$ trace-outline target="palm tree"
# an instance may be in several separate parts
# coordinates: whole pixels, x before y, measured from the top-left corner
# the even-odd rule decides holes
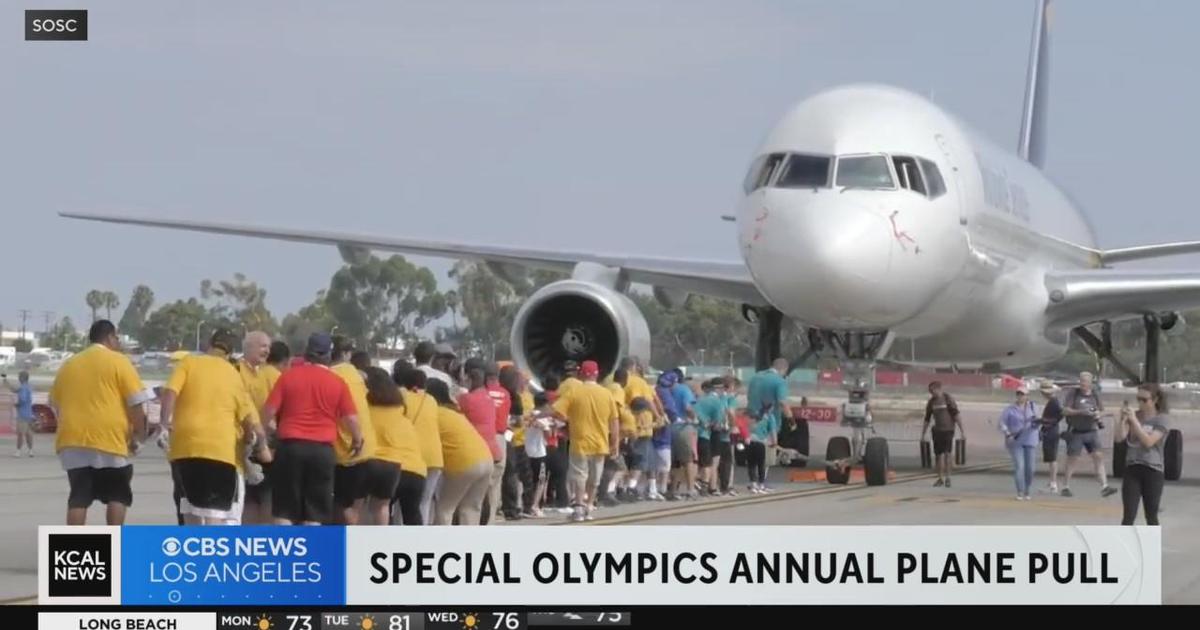
[[[115,292],[107,291],[102,294],[103,305],[106,311],[106,319],[111,321],[112,317],[112,311],[120,306],[120,298]]]
[[[86,294],[85,300],[87,305],[91,310],[91,316],[93,324],[97,319],[97,310],[104,306],[104,293],[98,290],[93,289]]]

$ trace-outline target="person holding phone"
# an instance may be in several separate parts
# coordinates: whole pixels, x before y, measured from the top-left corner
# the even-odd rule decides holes
[[[1017,494],[1016,500],[1031,500],[1030,491],[1033,483],[1034,469],[1034,453],[1038,443],[1038,433],[1036,429],[1038,418],[1038,411],[1035,404],[1028,397],[1028,390],[1024,385],[1017,389],[1015,402],[1006,408],[1001,417],[1000,428],[1005,438],[1005,445],[1013,461],[1013,471]]]
[[[1148,383],[1139,386],[1137,392],[1137,412],[1124,407],[1115,430],[1115,439],[1126,443],[1126,464],[1121,487],[1123,510],[1122,525],[1133,525],[1137,515],[1139,500],[1144,505],[1146,525],[1159,526],[1158,514],[1164,483],[1164,445],[1170,428],[1167,401],[1164,392],[1158,384]]]

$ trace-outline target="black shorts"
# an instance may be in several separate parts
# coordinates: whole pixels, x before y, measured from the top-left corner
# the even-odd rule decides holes
[[[336,461],[331,444],[300,440],[282,440],[277,447],[270,477],[272,497],[272,515],[276,518],[287,519],[295,523],[306,522],[328,523],[332,521],[334,473]]]
[[[390,501],[396,495],[397,487],[400,482],[402,467],[398,463],[375,459],[371,459],[362,464],[366,469],[364,481],[366,496],[371,498]],[[335,480],[335,497],[336,495],[336,478]]]
[[[186,500],[191,507],[199,509],[228,512],[232,508],[239,486],[237,469],[233,464],[202,458],[183,458],[171,462],[172,477],[180,492],[181,497]]]
[[[1043,463],[1051,463],[1057,461],[1060,439],[1060,432],[1056,426],[1041,430],[1042,445]]]
[[[245,488],[245,502],[260,505],[265,505],[270,502],[271,496],[271,464],[260,464],[263,474],[263,479],[260,483],[253,485],[247,484]]]
[[[698,463],[700,467],[707,467],[712,465],[713,455],[711,446],[711,442],[709,438],[698,438],[697,445]]]
[[[935,455],[949,454],[952,452],[955,433],[954,430],[945,431],[936,429],[931,431],[933,451]]]
[[[336,465],[334,474],[333,497],[335,506],[341,508],[347,508],[352,506],[354,502],[366,498],[367,494],[367,483],[369,471],[366,461],[350,465]]]
[[[132,505],[131,481],[133,470],[132,464],[117,468],[93,468],[89,467],[75,468],[67,471],[69,486],[68,508],[88,508],[93,502],[98,501],[104,504],[116,503],[128,506]]]

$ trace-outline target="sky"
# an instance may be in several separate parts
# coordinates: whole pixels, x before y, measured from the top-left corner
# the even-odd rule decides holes
[[[34,311],[29,328],[41,330],[43,310],[87,322],[84,294],[92,288],[115,290],[125,304],[135,284],[149,284],[161,302],[197,295],[201,281],[244,273],[267,289],[267,304],[279,317],[310,302],[341,263],[335,248],[71,221],[57,217],[59,211],[109,211],[519,246],[738,259],[734,226],[719,219],[733,210],[748,163],[771,125],[797,101],[838,83],[885,82],[921,93],[1005,147],[1016,144],[1034,7],[1033,0],[785,1],[779,0],[477,1],[293,3],[281,1],[73,1],[69,8],[89,8],[89,42],[24,42],[23,9],[64,7],[58,2],[4,0],[0,18],[0,191],[1,324],[15,329],[20,308]],[[1193,60],[1200,59],[1200,3],[1182,0],[1134,3],[1055,0],[1047,173],[1085,208],[1103,248],[1200,238],[1200,217],[1192,191],[1200,138]],[[1200,257],[1180,257],[1153,264],[1193,270]],[[422,259],[449,286],[447,260]]]

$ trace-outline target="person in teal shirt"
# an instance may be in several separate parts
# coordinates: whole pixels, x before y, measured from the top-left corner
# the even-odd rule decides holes
[[[750,430],[750,442],[747,448],[747,466],[749,477],[749,488],[751,493],[760,494],[771,492],[766,485],[766,446],[774,444],[783,419],[791,419],[791,410],[787,407],[788,389],[786,375],[789,367],[786,359],[778,358],[773,363],[771,368],[757,373],[752,377],[748,385],[748,411],[754,422]]]
[[[719,379],[711,379],[703,383],[701,387],[703,394],[694,407],[698,423],[698,438],[697,445],[699,465],[699,480],[705,486],[704,491],[711,496],[717,494],[717,485],[714,473],[718,455],[712,438],[715,431],[720,432],[723,428],[727,437],[728,419],[728,407],[723,397],[724,383]]]

